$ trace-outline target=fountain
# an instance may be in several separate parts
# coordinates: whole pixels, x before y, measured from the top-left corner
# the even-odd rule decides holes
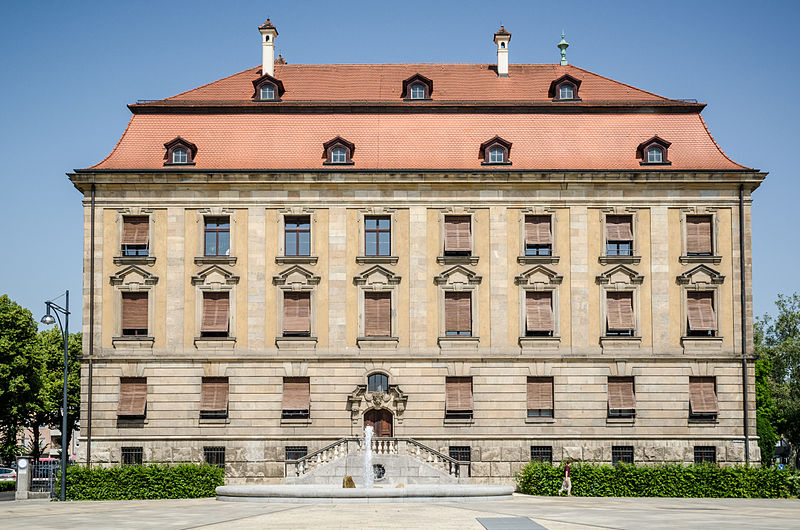
[[[372,445],[372,439],[374,430],[372,425],[367,425],[364,430],[364,475],[364,488],[372,488],[374,485],[374,474],[372,460],[373,460]]]

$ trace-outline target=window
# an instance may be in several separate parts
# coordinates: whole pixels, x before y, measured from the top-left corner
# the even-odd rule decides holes
[[[531,418],[538,417],[552,418],[554,414],[553,381],[553,377],[527,377],[527,417]]]
[[[472,377],[446,377],[446,402],[445,419],[471,419],[473,415]]]
[[[689,382],[689,395],[690,419],[701,420],[715,420],[718,413],[718,404],[715,385],[715,377],[690,377]]]
[[[663,148],[656,146],[652,146],[647,149],[647,163],[663,163]]]
[[[503,163],[505,160],[505,150],[500,147],[494,147],[490,149],[489,156],[489,163]]]
[[[554,318],[552,306],[552,291],[526,291],[526,336],[544,336],[549,337],[553,336],[554,330]]]
[[[121,326],[122,336],[148,336],[148,292],[121,292],[122,303]]]
[[[182,148],[175,148],[172,153],[172,164],[186,164],[188,161],[188,153],[186,149]]]
[[[310,385],[308,377],[284,377],[283,384],[283,392],[282,419],[309,419]]]
[[[229,384],[227,377],[202,377],[200,415],[201,418],[225,418],[228,416]]]
[[[390,217],[379,217],[369,216],[364,218],[365,228],[365,256],[391,256],[391,221]]]
[[[126,377],[120,379],[120,394],[117,415],[121,418],[144,418],[146,414],[147,394],[147,379],[138,377]]]
[[[426,90],[424,85],[420,83],[416,83],[418,84],[413,84],[410,88],[410,99],[425,99],[425,94]]]
[[[629,291],[607,291],[606,296],[607,336],[633,336],[635,327],[635,320],[633,310],[633,293]]]
[[[218,446],[210,447],[207,446],[203,448],[205,462],[209,465],[225,469],[225,447]]]
[[[384,393],[388,392],[388,376],[384,374],[376,373],[368,376],[368,392],[384,392]]]
[[[334,147],[331,152],[331,163],[347,163],[347,153],[345,148],[341,147]]]
[[[694,464],[707,464],[716,463],[716,446],[694,446]]]
[[[552,463],[552,446],[531,446],[530,451],[530,457],[531,461],[540,462],[547,462]]]
[[[123,219],[123,228],[121,246],[122,256],[148,256],[149,224],[149,216],[125,216]]]
[[[445,336],[472,336],[471,304],[471,292],[447,291],[444,293],[445,309]]]
[[[467,215],[447,215],[444,219],[444,256],[471,256],[471,216]]]
[[[297,292],[287,291],[283,293],[284,299],[283,310],[284,308],[283,323],[283,336],[293,336],[310,337],[311,333],[311,321],[310,292]]]
[[[547,215],[525,215],[525,256],[550,256],[552,253],[552,241],[551,216]]]
[[[370,337],[391,337],[391,292],[364,292],[364,326],[365,336]]]
[[[711,256],[713,252],[712,235],[712,216],[708,215],[686,215],[686,251],[688,256]]]
[[[609,256],[633,256],[633,248],[632,216],[628,215],[608,215],[606,218],[606,254]]]
[[[265,84],[261,86],[259,91],[261,100],[275,100],[275,87],[270,84]]]
[[[285,460],[290,461],[295,461],[300,459],[304,457],[308,454],[308,450],[307,446],[285,446]]]
[[[712,337],[716,335],[717,327],[717,319],[714,307],[714,293],[710,291],[687,291],[687,336],[705,336]]]
[[[562,84],[559,88],[559,100],[570,100],[574,98],[574,89],[573,85],[569,84]]]
[[[285,216],[285,256],[310,256],[311,251],[310,216]]]
[[[634,377],[608,377],[608,418],[631,418],[635,416],[635,408]]]
[[[121,447],[121,465],[143,465],[143,447]]]
[[[229,313],[230,305],[228,292],[203,292],[203,312],[201,326],[201,337],[227,337],[229,334]]]
[[[205,245],[204,256],[230,256],[230,217],[206,217],[204,221]]]
[[[459,462],[464,462],[468,463],[471,462],[471,446],[449,446],[449,456]],[[471,465],[467,467],[468,472],[467,477],[471,476]]]
[[[615,465],[619,463],[634,464],[634,450],[633,446],[612,446],[612,465],[617,466]]]

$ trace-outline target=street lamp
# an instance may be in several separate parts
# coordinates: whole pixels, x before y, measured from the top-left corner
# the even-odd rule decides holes
[[[46,325],[51,325],[55,323],[57,318],[64,338],[64,362],[63,385],[62,425],[61,434],[61,471],[60,500],[65,502],[66,490],[66,473],[68,454],[67,437],[67,420],[68,404],[67,400],[68,388],[68,363],[69,359],[68,352],[69,318],[69,291],[65,291],[65,304],[66,308],[60,306],[50,301],[46,301],[46,314],[42,317],[41,322]],[[64,314],[64,325],[62,325],[60,314]],[[55,313],[55,319],[51,313],[51,311]]]

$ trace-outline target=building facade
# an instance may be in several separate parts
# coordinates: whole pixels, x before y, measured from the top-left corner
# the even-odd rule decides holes
[[[201,461],[224,464],[230,481],[283,482],[286,464],[373,424],[377,436],[410,438],[469,464],[472,481],[504,483],[529,459],[650,462],[745,461],[742,322],[747,352],[751,352],[750,197],[766,174],[731,161],[714,142],[700,115],[705,105],[660,97],[567,64],[563,39],[561,64],[509,64],[510,33],[502,27],[494,36],[497,64],[290,65],[273,55],[277,29],[268,22],[260,27],[264,64],[167,99],[130,105],[133,116],[119,143],[103,162],[68,175],[84,196],[85,234],[84,356],[81,446],[93,464]],[[752,363],[747,363],[750,460],[758,462]]]

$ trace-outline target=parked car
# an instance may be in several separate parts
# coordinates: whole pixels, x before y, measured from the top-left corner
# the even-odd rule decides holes
[[[17,474],[15,470],[10,468],[0,468],[0,482],[12,481],[16,481]]]

